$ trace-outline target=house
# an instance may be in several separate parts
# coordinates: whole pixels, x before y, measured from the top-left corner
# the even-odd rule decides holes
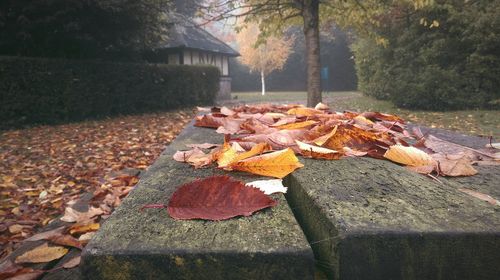
[[[228,45],[212,35],[209,32],[198,26],[183,16],[178,15],[173,17],[174,21],[169,28],[168,39],[154,50],[154,62],[159,63],[190,65],[204,64],[212,65],[218,67],[221,73],[220,80],[220,89],[218,99],[230,99],[231,87],[231,81],[229,65],[229,59],[241,55]]]

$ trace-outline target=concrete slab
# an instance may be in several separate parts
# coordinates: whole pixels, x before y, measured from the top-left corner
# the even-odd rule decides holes
[[[83,252],[82,273],[89,279],[290,279],[312,279],[314,272],[314,260],[312,251],[304,235],[282,194],[273,196],[280,201],[278,206],[257,213],[249,217],[243,217],[217,222],[196,220],[184,221],[176,221],[170,218],[165,209],[147,209],[141,213],[140,209],[143,205],[154,203],[166,203],[177,186],[195,179],[223,173],[212,168],[194,170],[186,164],[175,162],[171,157],[178,149],[186,149],[185,144],[210,142],[219,144],[223,138],[212,130],[188,126],[141,178],[138,185],[104,224]],[[240,174],[240,178],[247,181],[256,180],[256,176],[244,176]]]
[[[500,272],[500,207],[494,206],[458,191],[460,187],[470,188],[499,197],[500,167],[479,167],[480,175],[464,178],[442,179],[443,185],[425,176],[411,172],[391,162],[366,158],[350,158],[337,161],[301,160],[305,167],[294,172],[286,181],[289,191],[286,197],[304,230],[313,249],[319,265],[326,270],[332,279],[498,279]]]

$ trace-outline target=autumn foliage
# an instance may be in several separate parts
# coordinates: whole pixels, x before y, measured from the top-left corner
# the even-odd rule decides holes
[[[408,132],[404,120],[397,116],[376,112],[357,113],[353,112],[333,112],[324,104],[319,103],[315,108],[308,108],[301,105],[273,105],[241,106],[231,109],[225,107],[219,108],[200,108],[206,114],[196,117],[195,126],[214,128],[219,133],[224,134],[224,145],[202,144],[213,149],[203,149],[196,147],[187,151],[179,151],[173,158],[179,161],[189,163],[197,168],[206,167],[215,162],[217,167],[228,171],[235,170],[269,177],[282,178],[303,166],[295,155],[314,159],[337,160],[346,157],[357,157],[364,156],[389,160],[405,166],[410,170],[433,176],[470,176],[477,173],[474,164],[500,164],[500,158],[492,149],[476,150],[446,141],[431,135],[423,135],[418,128]],[[181,158],[181,154],[188,156]]]

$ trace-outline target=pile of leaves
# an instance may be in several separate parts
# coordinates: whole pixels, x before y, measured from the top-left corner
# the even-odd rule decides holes
[[[20,245],[22,241],[45,240],[49,242],[17,258],[11,268],[12,275],[30,271],[22,265],[26,263],[52,261],[51,257],[58,259],[66,252],[68,247],[81,249],[99,227],[100,222],[110,214],[138,181],[138,174],[152,163],[192,117],[192,111],[184,111],[123,117],[106,120],[56,126],[47,126],[2,132],[0,139],[0,258],[3,259]],[[48,233],[32,235],[42,227],[52,222],[60,215],[64,225]],[[72,207],[83,193],[92,193],[86,211]],[[38,258],[41,253],[45,254],[43,259]]]
[[[304,165],[299,162],[297,155],[308,158],[327,160],[339,160],[345,157],[370,157],[394,162],[402,165],[412,171],[427,175],[438,181],[438,176],[472,176],[478,172],[473,165],[481,164],[494,165],[500,164],[500,155],[497,144],[491,143],[481,151],[449,142],[430,135],[423,135],[418,128],[411,132],[407,130],[404,120],[397,116],[376,112],[357,113],[353,112],[331,112],[327,105],[320,103],[314,108],[308,108],[301,105],[271,105],[241,106],[231,109],[226,107],[218,108],[198,108],[206,113],[196,117],[195,126],[211,128],[224,135],[224,141],[222,145],[208,143],[188,145],[190,149],[176,152],[173,157],[176,161],[188,163],[196,168],[202,168],[215,164],[218,168],[228,171],[236,170],[263,176],[282,178]],[[218,220],[249,213],[239,211],[229,214],[218,211],[219,215],[215,214],[203,215],[203,211],[214,211],[214,205],[240,205],[238,201],[251,201],[258,196],[251,194],[245,199],[236,196],[234,189],[228,188],[227,178],[208,177],[206,182],[194,182],[180,187],[173,195],[167,209],[170,215],[176,219],[193,219],[197,218]],[[461,191],[500,206],[497,200],[471,190],[463,189]],[[265,202],[260,209],[273,206],[275,202]],[[242,183],[235,184],[239,191],[243,192]],[[193,193],[204,194],[197,198]],[[221,193],[223,189],[229,191]]]

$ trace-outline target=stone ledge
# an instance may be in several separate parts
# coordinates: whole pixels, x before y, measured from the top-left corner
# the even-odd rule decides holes
[[[494,195],[499,194],[498,185],[500,174],[498,167],[480,167],[480,175],[465,178],[443,179],[441,184],[389,162],[367,158],[350,158],[336,161],[303,160],[305,167],[296,171],[287,178],[288,192],[286,196],[314,251],[319,265],[328,271],[329,277],[336,279],[497,279],[500,274],[500,208],[459,192],[457,188],[466,187]]]
[[[177,149],[186,149],[185,144],[209,142],[220,143],[222,136],[209,129],[195,128],[190,125],[181,134],[165,151],[142,177],[138,185],[104,224],[83,252],[82,273],[90,279],[256,279],[312,279],[314,274],[314,260],[312,251],[305,237],[283,195],[273,195],[279,202],[278,206],[261,211],[249,217],[243,217],[217,222],[196,220],[176,221],[169,217],[164,209],[147,209],[141,213],[140,209],[143,205],[153,203],[166,203],[177,186],[195,179],[223,173],[212,168],[194,170],[186,164],[176,162],[171,158]],[[255,180],[256,176],[246,176],[236,173],[231,173],[246,181]]]

